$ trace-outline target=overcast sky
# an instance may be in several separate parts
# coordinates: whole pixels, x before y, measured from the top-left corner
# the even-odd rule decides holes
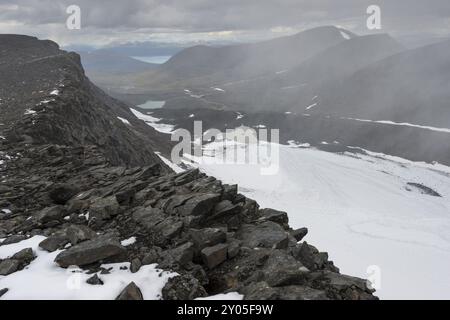
[[[417,34],[423,37],[447,37],[450,33],[450,0],[126,0],[20,0],[10,1],[0,0],[0,33],[16,33],[33,35],[54,40],[63,45],[80,45],[101,46],[136,41],[190,42],[199,41],[243,41],[256,40],[290,34],[312,27],[323,25],[337,25],[359,34],[371,33],[366,27],[366,10],[369,4],[378,4],[382,11],[383,31],[397,37],[403,37]],[[81,9],[81,30],[68,30],[65,23],[68,16],[66,9],[69,4],[77,4]]]

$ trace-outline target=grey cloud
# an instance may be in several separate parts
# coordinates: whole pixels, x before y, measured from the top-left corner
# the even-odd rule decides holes
[[[127,31],[134,31],[130,37],[137,31],[155,34],[185,33],[190,34],[223,31],[251,32],[264,31],[277,27],[290,27],[294,30],[327,24],[338,24],[357,32],[367,33],[365,26],[365,10],[369,4],[380,4],[385,32],[401,34],[413,32],[436,33],[442,34],[449,29],[450,13],[450,4],[448,0],[283,0],[133,0],[126,1],[120,0],[63,0],[59,1],[45,0],[24,0],[8,1],[0,0],[0,25],[10,33],[15,26],[17,32],[29,30],[38,35],[48,35],[56,38],[67,37],[67,33],[64,29],[64,23],[67,16],[65,12],[66,7],[71,4],[80,5],[82,12],[82,24],[86,34],[106,37],[109,32],[112,41],[120,41]]]

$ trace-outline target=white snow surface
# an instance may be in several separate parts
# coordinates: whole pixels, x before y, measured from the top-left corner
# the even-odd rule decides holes
[[[121,241],[121,245],[125,247],[131,245],[135,243],[137,239],[135,238],[137,237],[131,237],[127,239]]]
[[[76,268],[62,269],[53,261],[60,251],[49,253],[41,249],[37,245],[46,238],[42,236],[35,236],[15,244],[0,246],[0,259],[4,259],[25,248],[32,248],[37,257],[25,269],[6,276],[0,276],[0,288],[10,288],[0,299],[10,300],[17,299],[32,300],[36,299],[51,300],[78,300],[82,299],[95,300],[106,300],[115,299],[125,286],[134,281],[141,291],[145,300],[161,299],[161,291],[168,279],[176,275],[175,273],[164,272],[156,268],[155,264],[141,267],[139,271],[133,274],[129,270],[130,263],[118,263],[101,265],[107,269],[112,268],[109,274],[97,274],[105,285],[89,285],[85,281],[94,274],[86,274],[83,270]],[[120,267],[128,267],[121,271]]]
[[[31,115],[29,114],[33,115],[36,114],[36,111],[31,109],[26,109],[24,113],[24,115]]]
[[[372,120],[353,118],[341,118],[343,119],[352,120],[362,122],[367,122],[385,124],[397,126],[402,126],[418,128],[433,131],[439,132],[450,133],[450,128],[444,128],[429,126],[420,125],[403,122],[403,123],[396,122],[388,120]]]
[[[254,164],[226,164],[204,159],[222,155],[218,152],[209,153],[201,159],[190,157],[199,163],[194,165],[225,183],[238,184],[240,192],[258,202],[262,208],[269,207],[288,212],[292,228],[309,227],[310,232],[305,240],[326,251],[343,273],[364,278],[370,277],[369,267],[377,265],[380,269],[380,287],[376,294],[383,299],[450,299],[450,232],[450,168],[439,164],[418,163],[395,157],[374,153],[364,155],[355,153],[337,154],[321,151],[311,148],[298,148],[298,144],[292,142],[290,146],[280,146],[280,168],[276,175],[262,175],[259,166]],[[406,189],[408,182],[420,183],[438,192],[443,197],[438,197],[422,194],[417,190],[410,191]],[[228,144],[225,152],[236,152]]]
[[[127,125],[131,125],[129,121],[127,119],[120,117],[116,117],[125,124]]]
[[[170,134],[173,130],[174,126],[169,124],[165,124],[159,123],[161,119],[144,114],[132,108],[130,108],[130,109],[137,118],[144,121],[147,124],[152,127],[156,130],[162,133]]]
[[[347,33],[341,30],[340,33],[343,38],[347,40],[351,39],[351,36]]]
[[[318,104],[319,103],[314,103],[312,104],[308,106],[307,106],[305,110],[309,110],[317,106]]]

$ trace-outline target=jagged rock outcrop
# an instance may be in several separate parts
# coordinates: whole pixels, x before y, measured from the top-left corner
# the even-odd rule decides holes
[[[0,190],[0,238],[6,238],[0,245],[18,242],[34,235],[46,236],[39,246],[50,252],[61,250],[54,261],[64,268],[75,264],[93,273],[103,271],[102,262],[131,262],[130,272],[136,272],[143,266],[156,263],[163,270],[178,272],[178,276],[172,277],[161,292],[164,299],[190,299],[230,291],[242,293],[248,299],[375,299],[364,280],[341,275],[328,256],[303,240],[307,233],[306,229],[293,230],[289,226],[287,213],[269,209],[260,210],[256,202],[239,194],[236,186],[229,186],[195,169],[176,174],[162,164],[146,141],[145,132],[129,128],[115,119],[116,113],[82,75],[82,71],[71,54],[61,53],[53,43],[12,36],[0,37],[0,67],[13,77],[14,64],[32,72],[29,78],[21,71],[14,75],[17,87],[16,96],[6,95],[5,109],[1,109],[4,137],[0,142],[2,184]],[[42,98],[33,88],[39,88],[38,77],[44,78],[47,92],[63,81],[62,92],[48,108],[26,115],[19,105],[30,105]],[[0,262],[5,274],[12,274],[32,261],[34,252],[26,250]],[[143,299],[141,288],[131,282],[116,299]],[[9,61],[11,55],[4,52],[21,45],[25,47],[19,57]],[[10,79],[5,86],[1,85],[2,94],[11,89],[14,80]],[[93,276],[87,282],[93,285],[101,285],[104,281]],[[87,128],[89,138],[84,140],[81,128]],[[45,53],[45,57],[35,58],[34,43],[39,54]],[[120,241],[131,238],[136,240],[125,246]],[[31,87],[21,87],[17,83],[29,81]],[[77,116],[70,115],[76,109]]]

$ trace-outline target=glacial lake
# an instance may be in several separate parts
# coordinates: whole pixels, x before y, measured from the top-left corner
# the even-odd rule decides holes
[[[132,58],[143,62],[155,64],[162,64],[168,61],[171,57],[172,56],[132,56]]]
[[[163,107],[165,103],[165,101],[164,101],[149,100],[144,103],[145,104],[137,105],[137,107],[144,109],[158,109]]]

